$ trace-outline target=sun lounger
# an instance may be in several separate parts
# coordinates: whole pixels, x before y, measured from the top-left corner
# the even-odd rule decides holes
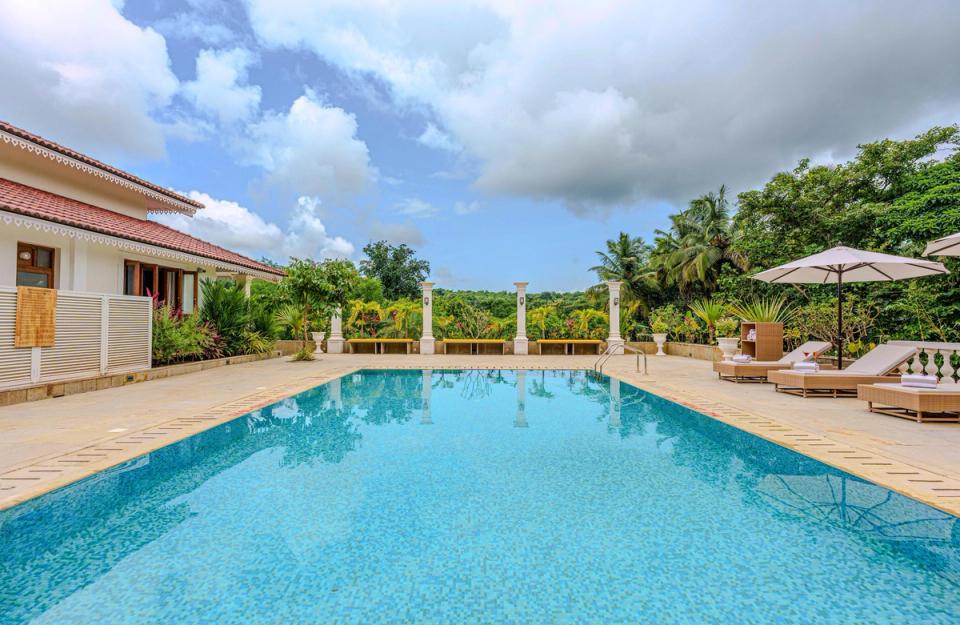
[[[808,341],[796,349],[790,352],[777,361],[752,361],[748,363],[741,363],[730,361],[722,361],[714,362],[713,369],[717,372],[720,379],[736,382],[758,382],[763,383],[767,381],[767,376],[770,371],[789,368],[795,363],[810,359],[814,353],[820,354],[826,351],[831,347],[831,343],[822,341]]]
[[[799,395],[803,397],[816,396],[856,396],[858,385],[888,382],[895,380],[889,373],[912,357],[916,352],[916,347],[904,345],[881,344],[842,370],[824,370],[816,372],[785,370],[770,371],[767,379],[774,384],[777,391]]]
[[[867,402],[869,411],[912,420],[919,422],[931,421],[942,422],[960,422],[960,384],[941,384],[935,389],[905,387],[897,383],[878,383],[858,386],[858,398]]]

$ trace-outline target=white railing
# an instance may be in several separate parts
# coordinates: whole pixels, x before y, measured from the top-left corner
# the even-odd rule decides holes
[[[152,308],[151,298],[69,291],[59,291],[57,297],[55,343],[53,347],[15,348],[16,288],[0,286],[0,388],[30,385],[147,369],[151,366]]]

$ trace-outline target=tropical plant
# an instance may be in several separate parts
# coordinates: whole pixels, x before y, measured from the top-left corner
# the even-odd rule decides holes
[[[658,239],[652,264],[661,271],[662,278],[686,291],[697,285],[709,294],[715,291],[723,267],[729,265],[744,271],[749,265],[747,258],[736,246],[738,236],[731,219],[725,186],[721,186],[717,193],[712,192],[693,200],[685,211],[672,217],[672,227],[670,232],[657,231]]]
[[[241,285],[231,280],[206,280],[201,283],[202,297],[202,304],[200,308],[200,318],[214,327],[221,341],[224,354],[230,356],[247,353],[248,345],[245,332],[250,329],[251,320],[248,300]]]
[[[573,312],[573,334],[572,338],[583,339],[603,339],[606,335],[608,324],[608,315],[600,311],[592,309],[582,309]]]
[[[684,314],[682,324],[678,329],[678,334],[682,334],[685,342],[692,343],[697,343],[702,331],[702,329],[696,317],[695,317],[689,312]]]
[[[806,305],[797,310],[791,323],[801,341],[812,339],[828,341],[836,346],[842,335],[838,335],[837,318],[837,303],[835,297]],[[842,340],[844,345],[855,344],[865,345],[873,332],[877,315],[877,309],[854,296],[850,296],[844,299],[843,312]]]
[[[621,281],[621,304],[636,304],[633,309],[639,313],[649,312],[651,295],[659,289],[654,274],[649,267],[648,259],[650,250],[641,237],[630,237],[626,232],[620,232],[618,238],[606,241],[606,251],[595,252],[600,260],[599,264],[590,268],[602,282],[588,290],[596,302],[605,302],[608,288],[605,281]]]
[[[352,262],[343,260],[326,260],[319,263],[311,260],[291,259],[286,276],[281,283],[288,299],[302,309],[304,320],[302,331],[303,348],[294,355],[294,360],[313,360],[312,354],[308,349],[308,333],[312,324],[319,317],[329,317],[333,312],[346,310],[350,295],[356,291],[359,276]]]
[[[376,302],[365,302],[361,300],[354,300],[349,304],[350,314],[346,322],[348,329],[352,330],[352,334],[359,337],[376,337],[381,323],[385,320],[386,314],[383,308]]]
[[[557,315],[557,310],[555,306],[541,306],[533,309],[527,312],[527,317],[532,330],[531,333],[534,339],[543,339],[550,338],[548,328],[553,329],[559,327],[560,321]]]
[[[650,325],[653,332],[659,334],[671,332],[677,333],[683,329],[683,315],[673,304],[667,304],[652,311],[650,315]]]
[[[390,320],[391,325],[387,332],[389,335],[399,338],[415,338],[420,325],[422,325],[422,310],[420,302],[408,299],[401,299],[388,306],[384,311],[386,319]]]
[[[711,345],[714,341],[715,337],[716,323],[726,314],[726,307],[723,303],[716,299],[711,300],[706,298],[702,298],[689,304],[690,310],[700,319],[705,323],[708,333],[708,339]]]
[[[775,297],[755,297],[747,301],[737,301],[728,306],[729,312],[738,317],[741,321],[756,322],[777,322],[785,324],[791,320],[795,313],[795,309],[787,304],[785,296]]]
[[[167,305],[154,308],[152,332],[152,358],[154,366],[204,358],[206,349],[212,342],[212,332],[209,327],[202,323],[196,315],[179,315]]]
[[[730,338],[735,337],[738,329],[739,323],[736,318],[728,316],[724,316],[716,321],[715,326],[716,336],[722,338]]]
[[[260,335],[265,339],[274,340],[279,336],[280,328],[278,325],[275,312],[271,310],[270,306],[264,302],[254,303],[252,299],[249,305],[250,311],[250,319],[251,329]]]
[[[276,324],[287,330],[292,338],[301,339],[304,335],[304,328],[306,324],[306,320],[303,308],[296,304],[286,304],[275,312],[274,317]]]

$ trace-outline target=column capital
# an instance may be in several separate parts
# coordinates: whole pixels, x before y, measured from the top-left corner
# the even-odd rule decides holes
[[[517,287],[518,290],[525,289],[529,283],[524,281],[520,281],[522,282],[516,282],[512,283]]]
[[[424,290],[431,290],[434,285],[434,283],[432,282],[428,282],[424,281],[419,283],[420,287]]]
[[[624,282],[621,281],[609,280],[605,282],[607,283],[609,289],[614,290],[619,290]]]

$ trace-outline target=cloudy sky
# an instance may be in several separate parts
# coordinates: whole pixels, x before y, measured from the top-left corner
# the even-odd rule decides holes
[[[888,136],[905,138],[936,124],[960,122],[960,3],[952,0],[617,2],[481,0],[116,0],[0,1],[0,118],[69,145],[197,198],[209,206],[194,219],[166,218],[168,224],[256,257],[333,256],[357,259],[365,242],[381,239],[410,243],[433,263],[433,279],[451,288],[509,289],[513,280],[530,280],[532,290],[573,290],[592,284],[593,251],[622,229],[648,238],[672,210],[724,183],[735,192],[757,185],[805,155],[821,161],[846,159],[857,143]]]

